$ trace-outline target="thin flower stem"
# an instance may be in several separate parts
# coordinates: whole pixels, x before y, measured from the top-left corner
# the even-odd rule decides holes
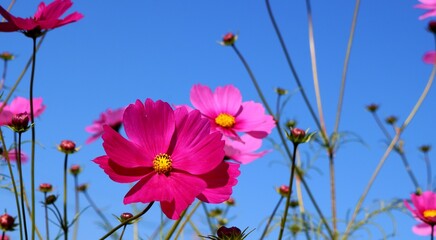
[[[201,201],[197,201],[197,202],[194,207],[191,211],[186,217],[184,221],[180,227],[174,239],[178,239],[180,235],[182,232],[182,231],[186,225],[191,219],[192,216],[196,211],[201,204]]]
[[[78,235],[79,223],[79,217],[78,217],[80,213],[79,193],[78,188],[78,175],[76,174],[74,174],[74,184],[75,202],[75,215],[77,218],[74,224],[73,235],[73,239],[76,240]]]
[[[4,60],[4,68],[2,76],[2,79],[0,80],[6,81],[6,77],[7,71],[8,60]]]
[[[294,143],[294,151],[292,160],[291,171],[289,182],[289,188],[290,192],[289,193],[286,197],[286,201],[285,208],[283,216],[281,220],[279,236],[278,239],[281,240],[283,236],[283,234],[285,227],[286,222],[289,208],[292,191],[293,182],[294,178],[295,169],[296,157],[297,153],[298,143]]]
[[[426,164],[427,172],[427,190],[431,190],[432,188],[432,177],[431,164],[430,159],[427,151],[426,153],[425,151],[424,156],[424,160]]]
[[[268,232],[269,227],[280,205],[284,198],[282,195],[279,200],[273,210],[269,218],[262,234],[260,240],[264,239],[266,236]]]
[[[305,226],[304,230],[307,240],[309,240],[311,239],[309,233],[309,227],[305,217],[306,216],[305,211],[305,209],[302,195],[301,184],[301,180],[298,176],[296,179],[296,188],[298,204],[302,219]],[[297,159],[297,166],[300,170],[301,166],[301,160],[300,155],[298,152]]]
[[[434,225],[431,225],[431,240],[435,239],[434,238]]]
[[[298,176],[300,177],[304,187],[308,194],[312,203],[317,211],[331,238],[333,236],[332,232],[323,214],[311,192],[309,188],[302,175],[297,171]],[[290,160],[292,159],[292,154],[290,150],[281,128],[281,126],[277,121],[276,123],[277,131],[285,149],[286,153]],[[248,64],[245,60],[245,59],[242,55],[233,44],[232,46],[233,48],[244,65],[251,78],[252,82],[256,84],[257,86],[257,81],[252,72]],[[262,101],[270,115],[273,115],[269,106],[265,99],[261,97]],[[263,96],[262,92],[260,88],[256,88],[258,91],[259,96]]]
[[[25,66],[17,79],[3,102],[0,106],[0,112],[3,110],[10,98],[11,98],[22,79],[33,62],[33,57],[39,49],[47,33],[45,33],[40,39],[37,45],[35,53],[32,53],[32,55],[27,62]]]
[[[70,154],[66,153],[65,155],[64,162],[64,171],[63,175],[64,179],[63,184],[63,198],[64,196],[63,203],[63,223],[64,239],[67,240],[68,238],[68,227],[67,208],[67,175],[68,169],[67,171],[68,155]]]
[[[97,214],[103,221],[106,227],[106,228],[111,229],[113,228],[109,221],[104,215],[94,202],[91,197],[87,191],[88,190],[83,190],[85,191],[81,191],[84,193],[85,197],[91,206]]]
[[[341,84],[339,98],[337,108],[335,125],[333,133],[337,133],[338,132],[340,121],[344,96],[346,80],[348,68],[349,61],[351,53],[352,46],[354,38],[354,35],[356,27],[358,15],[360,7],[360,0],[356,0],[350,32],[349,38],[348,40],[346,53],[344,63],[342,74]]]
[[[48,208],[47,204],[44,204],[45,216],[46,233],[46,239],[49,240],[50,240],[49,233],[49,223],[48,212]],[[45,203],[47,196],[47,192],[44,192],[44,203]]]
[[[257,81],[250,67],[245,59],[234,44],[231,45],[231,46],[243,64],[252,81],[252,82],[255,87],[257,92],[267,111],[270,115],[273,115],[273,112],[267,103],[267,102]]]
[[[198,236],[202,235],[201,234],[201,233],[194,223],[192,222],[192,218],[191,220],[190,218],[189,223],[196,234]]]
[[[4,148],[5,156],[7,163],[10,176],[13,188],[15,194],[14,195],[16,203],[17,210],[18,216],[18,221],[21,223],[22,221],[21,217],[22,219],[20,208],[19,198],[17,193],[18,193],[17,185],[15,181],[15,178],[13,172],[12,167],[9,156],[8,152],[5,146],[6,146],[2,130],[0,129],[0,136],[2,145]],[[22,230],[22,225],[23,224],[19,224],[20,235],[20,239],[23,239]]]
[[[411,179],[411,180],[415,187],[415,189],[419,189],[419,184],[415,176],[412,171],[407,159],[403,151],[397,146],[395,146],[394,149],[400,156],[405,167],[406,171]],[[377,113],[375,112],[372,113],[372,114],[375,119],[377,124],[381,130],[384,134],[388,141],[392,141],[392,137],[384,126]]]
[[[120,236],[119,240],[122,240],[123,236],[125,232],[125,230],[127,226],[128,225],[124,225]]]
[[[212,223],[210,217],[209,212],[205,203],[203,202],[202,201],[202,206],[206,216],[206,219],[210,228],[210,229],[212,235],[216,230],[215,226]]]
[[[18,150],[17,167],[19,176],[20,186],[21,209],[22,215],[22,222],[23,226],[24,236],[26,240],[28,239],[27,229],[26,216],[25,206],[24,199],[24,185],[22,169],[21,162],[21,133],[18,133]]]
[[[332,220],[332,224],[334,233],[334,237],[333,240],[337,239],[337,233],[338,235],[337,228],[337,218],[336,199],[335,176],[334,161],[333,151],[329,151],[329,164],[330,182],[330,186],[331,202]]]
[[[407,118],[401,126],[401,127],[397,129],[396,134],[389,145],[376,168],[364,191],[358,201],[355,208],[352,216],[350,220],[347,225],[346,229],[343,235],[342,239],[346,240],[350,232],[351,228],[364,201],[374,181],[385,162],[390,153],[400,138],[401,134],[411,121],[422,104],[423,101],[427,95],[431,87],[436,74],[436,63],[433,68],[427,83],[420,97]]]
[[[319,84],[317,67],[316,60],[315,46],[314,37],[313,27],[312,14],[310,2],[310,0],[306,0],[307,13],[308,17],[308,22],[309,42],[310,52],[312,69],[313,79],[316,99],[318,111],[320,126],[321,133],[325,139],[324,138],[325,142],[328,142],[327,137],[327,133],[325,125],[324,117],[322,108],[322,104]]]
[[[273,27],[279,40],[282,49],[289,67],[290,68],[298,87],[301,93],[305,103],[308,108],[310,113],[318,128],[319,129],[321,129],[321,125],[317,116],[306,94],[306,93],[295,68],[292,62],[290,55],[277,24],[273,15],[269,1],[270,0],[265,0],[268,12],[268,14],[273,25]]]
[[[31,131],[31,200],[32,212],[31,216],[32,226],[32,240],[36,239],[35,238],[36,221],[35,218],[36,212],[35,201],[36,203],[35,196],[35,148],[36,140],[34,112],[33,95],[34,78],[35,74],[36,56],[37,47],[36,46],[36,37],[32,38],[33,47],[32,64],[31,71],[31,75],[29,91],[30,109]]]
[[[139,218],[143,215],[153,206],[154,202],[154,201],[148,204],[144,210],[131,218],[128,219],[128,220],[121,223],[111,230],[101,238],[100,239],[100,240],[104,240],[105,239],[118,230],[118,229]]]
[[[185,209],[181,214],[179,218],[179,219],[176,220],[176,222],[174,222],[170,229],[167,233],[166,237],[163,239],[168,240],[170,240],[175,231],[179,225],[184,216],[185,216],[186,212],[187,209]],[[177,239],[176,237],[175,239]]]

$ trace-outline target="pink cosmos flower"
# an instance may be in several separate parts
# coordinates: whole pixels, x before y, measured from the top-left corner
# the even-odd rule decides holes
[[[11,122],[13,116],[17,114],[24,113],[29,113],[30,115],[30,101],[27,99],[23,97],[16,97],[10,104],[5,106],[1,112],[0,115],[0,126],[3,125],[9,125]],[[43,99],[41,98],[35,98],[33,99],[34,109],[34,117],[36,117],[40,116],[43,112],[45,110],[46,106],[42,104]],[[0,106],[2,106],[3,102],[0,102]]]
[[[232,85],[228,85],[223,87],[217,87],[214,93],[209,87],[198,84],[193,86],[191,90],[190,97],[191,102],[195,108],[199,110],[203,115],[210,120],[212,129],[213,130],[222,132],[226,136],[240,141],[239,133],[246,133],[256,138],[265,138],[271,131],[275,124],[272,116],[265,114],[265,110],[261,104],[252,101],[242,102],[242,97],[240,91]]]
[[[426,191],[419,195],[415,194],[411,194],[411,201],[414,207],[414,209],[406,199],[404,202],[405,206],[409,209],[414,217],[423,222],[413,227],[412,229],[415,234],[422,235],[431,235],[431,229],[436,223],[436,193],[430,191]]]
[[[201,117],[200,112],[196,110],[188,112],[187,108],[181,107],[173,110],[167,102],[147,100],[143,103],[139,100],[127,107],[124,114],[123,123],[127,139],[107,125],[103,126],[103,145],[106,155],[98,157],[92,161],[98,164],[113,181],[121,183],[137,182],[124,197],[124,204],[139,202],[144,203],[155,201],[159,201],[163,212],[169,219],[178,219],[180,215],[196,198],[202,201],[210,203],[222,203],[231,197],[232,188],[237,182],[239,164],[228,163],[224,161],[224,141],[221,140],[222,134],[218,132],[211,133],[208,120]]]
[[[100,114],[100,118],[94,121],[93,124],[85,128],[87,132],[92,134],[86,141],[87,144],[91,143],[98,139],[103,133],[103,125],[107,125],[114,129],[114,130],[119,131],[119,130],[122,125],[122,120],[125,108],[123,107],[124,108],[119,108],[115,110],[108,109],[104,112]]]
[[[424,63],[431,64],[435,64],[436,60],[436,51],[432,50],[427,52],[426,52],[423,57],[422,59]]]
[[[69,0],[54,0],[53,2],[47,5],[43,2],[40,3],[36,12],[34,16],[30,18],[22,18],[13,16],[2,7],[0,5],[0,14],[8,21],[0,23],[0,32],[8,32],[21,31],[26,32],[34,30],[39,31],[44,31],[56,28],[79,20],[83,18],[83,15],[77,12],[75,12],[67,16],[63,19],[59,18],[74,4]]]
[[[8,156],[10,161],[17,161],[17,151],[14,149],[12,149],[8,151]],[[25,153],[21,151],[21,157],[20,159],[22,163],[23,163],[27,162],[28,158],[28,157]],[[0,147],[1,157],[6,160],[6,152],[1,148]]]
[[[420,4],[415,5],[415,8],[425,9],[429,10],[427,12],[419,17],[419,20],[422,20],[431,17],[436,16],[436,0],[418,0],[422,3]]]
[[[254,138],[247,134],[241,136],[241,141],[235,141],[229,138],[225,139],[225,145],[224,149],[226,158],[228,158],[238,162],[242,164],[247,164],[263,156],[271,151],[267,150],[259,152],[254,152],[261,147],[262,143],[262,139]]]

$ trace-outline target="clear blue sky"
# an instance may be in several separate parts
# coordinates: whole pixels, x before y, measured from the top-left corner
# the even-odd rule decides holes
[[[55,30],[48,34],[38,55],[34,95],[43,97],[47,110],[37,121],[37,183],[50,182],[55,186],[55,193],[61,194],[63,155],[56,151],[56,145],[63,139],[74,140],[82,149],[70,157],[69,164],[81,164],[84,170],[79,179],[90,184],[89,192],[108,217],[132,210],[132,206],[124,206],[121,201],[129,186],[112,182],[91,159],[104,154],[100,140],[90,145],[83,144],[89,135],[83,129],[108,108],[117,108],[146,98],[159,99],[175,104],[189,104],[189,91],[193,84],[200,83],[214,87],[231,83],[241,89],[244,100],[260,100],[245,70],[231,48],[223,47],[216,43],[228,31],[239,33],[237,45],[250,64],[270,104],[275,104],[274,88],[281,87],[295,92],[296,86],[268,17],[264,1],[199,1],[87,1],[77,0],[71,9],[85,15],[81,21]],[[425,30],[427,22],[417,20],[423,11],[412,7],[418,2],[413,0],[403,1],[362,1],[350,63],[340,131],[347,131],[360,137],[364,144],[354,141],[343,144],[336,156],[336,180],[338,203],[338,215],[343,221],[352,210],[385,149],[383,135],[364,106],[377,102],[381,107],[379,112],[382,118],[393,115],[403,122],[421,93],[431,71],[431,66],[422,63],[421,58],[424,52],[434,47],[433,36]],[[328,133],[333,129],[342,69],[355,1],[313,1],[312,6],[320,86]],[[250,164],[242,166],[238,185],[233,189],[237,205],[230,213],[233,218],[229,224],[242,228],[255,229],[250,239],[257,239],[263,230],[264,222],[278,200],[275,188],[289,181],[289,161],[275,151]],[[272,7],[298,72],[312,104],[315,104],[309,51],[305,1],[271,1]],[[431,91],[416,117],[403,135],[405,152],[421,185],[425,187],[426,171],[422,154],[416,149],[423,144],[434,145],[435,93]],[[363,205],[374,206],[373,201],[407,198],[414,189],[398,155],[392,154],[387,161]],[[302,162],[312,161],[314,169],[308,172],[307,180],[325,215],[330,217],[328,161],[325,152],[317,151],[318,144],[301,146]],[[10,51],[18,56],[10,64],[6,86],[10,85],[18,76],[31,53],[31,40],[18,33],[0,33],[0,51]],[[317,130],[300,94],[295,94],[287,105],[283,118],[297,119],[300,127]],[[92,210],[87,209],[80,223],[81,239],[96,239],[105,233],[97,225],[99,220]],[[416,223],[408,214],[394,212],[397,226],[395,239],[416,239],[410,228]],[[139,225],[140,234],[145,239],[154,231],[160,220],[159,208],[156,204]],[[11,13],[24,17],[33,15],[39,1],[17,1]],[[13,215],[15,206],[10,192],[1,189],[2,207]],[[389,235],[394,230],[386,216],[375,219]],[[16,95],[28,96],[29,73],[18,88]],[[355,239],[370,239],[364,230],[355,235]],[[369,228],[375,239],[380,239],[381,235],[374,226]],[[272,149],[272,143],[266,139],[262,149]],[[307,196],[303,192],[308,210],[316,214],[310,206]],[[188,226],[185,239],[191,239],[192,232]],[[279,141],[276,130],[270,138]],[[81,198],[82,206],[87,206],[86,200]],[[341,221],[339,225],[341,232],[345,229]],[[17,232],[10,235],[15,239],[19,236]],[[202,221],[200,214],[193,220]],[[30,153],[28,144],[23,147]],[[129,230],[126,239],[132,238]]]

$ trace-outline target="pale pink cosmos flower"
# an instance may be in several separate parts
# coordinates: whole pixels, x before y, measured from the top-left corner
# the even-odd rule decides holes
[[[424,63],[431,64],[432,64],[432,65],[436,63],[436,51],[432,50],[427,52],[426,52],[423,57],[422,59]]]
[[[23,97],[17,97],[13,100],[12,100],[10,104],[6,105],[0,113],[0,126],[3,125],[9,125],[11,122],[13,116],[17,114],[24,113],[28,113],[30,117],[30,100],[27,99]],[[34,111],[34,117],[37,117],[41,115],[44,111],[46,107],[42,102],[44,100],[41,98],[35,98],[33,99]],[[4,105],[2,104],[4,103],[0,102],[0,106]]]
[[[265,138],[271,131],[275,124],[272,116],[265,114],[265,109],[260,103],[256,103],[253,101],[242,102],[242,97],[240,91],[232,85],[227,85],[223,87],[217,87],[214,93],[209,87],[198,84],[191,89],[190,98],[192,105],[202,113],[205,117],[209,119],[213,130],[222,132],[226,136],[238,140],[240,140],[238,133],[246,133],[256,138]]]
[[[200,111],[195,110],[190,112],[184,107],[180,107],[174,110],[167,102],[147,100],[143,103],[138,100],[126,108],[123,119],[123,124],[127,139],[107,125],[103,126],[103,145],[106,155],[98,157],[92,161],[98,164],[113,181],[121,183],[137,182],[124,197],[124,204],[135,203],[144,203],[159,201],[163,212],[169,219],[178,219],[180,215],[196,198],[202,201],[210,203],[221,203],[229,199],[232,193],[232,188],[237,182],[236,178],[239,174],[239,164],[224,162],[224,143],[221,132],[210,132],[209,121],[201,117]]]
[[[19,31],[26,32],[34,30],[39,31],[44,31],[60,27],[67,24],[77,21],[83,18],[83,15],[77,12],[70,14],[63,19],[59,19],[73,4],[71,0],[54,0],[53,2],[47,5],[43,2],[40,3],[36,12],[33,17],[27,18],[16,17],[10,14],[7,10],[0,6],[0,14],[8,21],[0,23],[0,32],[10,32]]]
[[[267,154],[271,150],[266,150],[258,152],[255,152],[261,147],[262,143],[262,139],[254,138],[247,134],[241,135],[241,141],[236,141],[229,138],[225,138],[225,145],[224,149],[226,158],[233,160],[242,164],[247,164]]]
[[[18,153],[15,149],[10,149],[8,152],[8,157],[10,161],[17,161]],[[23,163],[27,162],[28,158],[27,154],[26,154],[22,151],[21,150],[21,155],[20,159],[22,163]],[[0,147],[1,157],[5,160],[7,160],[6,156],[6,152],[1,148]]]
[[[413,227],[412,230],[415,234],[422,235],[431,235],[431,229],[436,223],[436,193],[430,191],[426,191],[420,194],[411,194],[411,203],[413,204],[414,208],[411,206],[407,200],[404,200],[404,204],[406,207],[412,214],[416,218],[418,219],[423,222]],[[423,226],[427,224],[427,227]]]
[[[419,17],[420,20],[426,19],[427,18],[436,16],[436,0],[420,0],[418,1],[422,3],[420,4],[416,4],[414,7],[416,8],[425,9],[429,10],[427,12]]]
[[[92,125],[86,127],[85,130],[89,133],[91,133],[91,135],[86,141],[87,144],[91,143],[98,139],[103,133],[103,126],[106,125],[110,126],[112,128],[118,132],[122,125],[123,114],[124,114],[125,107],[122,108],[119,108],[114,110],[108,109],[105,112],[101,113],[99,119],[95,120]]]

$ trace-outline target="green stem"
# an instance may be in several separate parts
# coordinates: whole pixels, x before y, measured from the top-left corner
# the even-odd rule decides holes
[[[14,192],[14,193],[18,193],[18,189],[17,186],[13,172],[12,167],[9,156],[8,151],[5,146],[7,146],[6,145],[2,131],[0,127],[0,137],[2,145],[4,148],[4,152],[7,163],[10,176]],[[22,219],[20,208],[20,206],[18,194],[14,194],[18,216],[18,222],[22,223]],[[23,232],[22,228],[22,224],[19,224],[20,232],[20,239],[23,239],[22,232]]]
[[[124,225],[120,236],[119,240],[122,240],[123,236],[125,232],[125,230],[127,226],[128,225]]]
[[[432,187],[432,174],[430,158],[429,157],[428,152],[425,152],[424,155],[424,160],[426,164],[427,172],[427,190],[429,190],[430,191]]]
[[[128,219],[128,220],[121,223],[111,230],[101,238],[100,239],[100,240],[104,240],[120,228],[126,225],[130,222],[131,222],[139,218],[143,215],[151,208],[154,203],[154,201],[148,204],[144,210],[131,218]]]
[[[191,211],[186,217],[184,221],[180,227],[174,239],[178,239],[180,235],[182,232],[182,231],[186,225],[191,219],[192,216],[196,211],[201,204],[201,201],[197,201],[197,202],[194,207]]]
[[[210,217],[209,212],[205,203],[203,202],[202,201],[202,206],[206,216],[206,219],[210,228],[211,234],[215,233],[216,232],[216,228],[212,223]]]
[[[31,131],[31,200],[32,212],[31,216],[32,224],[32,240],[36,239],[35,238],[35,234],[36,224],[35,217],[36,213],[35,200],[35,144],[36,138],[35,127],[33,96],[33,91],[35,71],[36,59],[36,53],[37,49],[36,44],[36,37],[32,37],[33,49],[32,62],[31,75],[29,91],[30,109]]]
[[[351,26],[350,33],[348,40],[346,53],[344,63],[342,74],[341,84],[339,98],[337,108],[336,116],[336,120],[334,130],[333,132],[336,133],[338,132],[341,114],[342,112],[342,108],[344,96],[346,79],[351,51],[352,45],[353,43],[357,20],[358,15],[360,6],[360,0],[356,0],[356,5],[355,5],[353,17]]]
[[[279,200],[273,210],[269,218],[262,234],[260,240],[264,239],[264,236],[265,238],[268,232],[268,230],[273,218],[275,215],[277,211],[279,206],[280,206],[282,201],[283,201],[284,197],[282,195]]]
[[[83,190],[85,191],[81,191],[84,193],[85,197],[91,206],[97,214],[103,221],[106,228],[111,229],[113,228],[109,221],[97,206],[88,193],[87,190]]]
[[[284,213],[281,222],[280,226],[280,230],[278,239],[280,240],[282,239],[288,213],[292,191],[293,181],[294,179],[296,154],[298,145],[298,143],[294,143],[294,151],[292,159],[291,172],[289,182],[289,188],[290,192],[286,197],[286,203]]]
[[[306,94],[306,93],[295,68],[292,62],[290,55],[277,24],[274,16],[272,12],[269,0],[265,0],[268,12],[268,14],[273,25],[273,27],[279,40],[282,49],[289,67],[290,68],[298,87],[301,93],[305,103],[308,108],[310,113],[318,128],[319,129],[321,129],[321,125],[315,112]]]
[[[73,235],[73,239],[76,240],[78,235],[79,221],[80,206],[79,200],[78,181],[78,175],[76,174],[74,174],[74,184],[75,202],[75,217],[76,219],[74,225]]]
[[[63,198],[64,196],[63,203],[63,223],[64,239],[67,240],[68,238],[68,227],[67,208],[67,176],[68,168],[67,170],[68,156],[70,154],[65,154],[64,163],[64,171],[63,175],[64,179],[63,184],[64,189],[63,190]]]
[[[47,204],[44,204],[45,216],[46,233],[46,239],[49,240],[50,240],[49,233],[49,223],[48,212],[48,208]],[[44,203],[47,197],[47,192],[44,192]]]
[[[27,231],[26,216],[25,206],[24,199],[24,186],[22,170],[21,161],[21,133],[18,133],[18,152],[17,165],[19,177],[20,185],[20,190],[21,206],[22,220],[23,226],[24,236],[26,240],[28,239]]]
[[[168,232],[165,238],[165,240],[170,240],[171,238],[171,237],[177,228],[183,218],[185,214],[187,209],[185,209],[180,216],[172,226]],[[176,237],[175,239],[177,239]]]
[[[422,104],[423,101],[427,95],[432,85],[434,78],[436,74],[436,63],[433,68],[427,83],[421,95],[409,115],[400,128],[397,129],[397,133],[392,140],[378,164],[364,191],[358,201],[354,210],[352,217],[348,223],[342,239],[346,240],[350,232],[351,228],[364,201],[374,181],[385,162],[388,156],[395,146],[400,138],[401,134],[411,121]]]

